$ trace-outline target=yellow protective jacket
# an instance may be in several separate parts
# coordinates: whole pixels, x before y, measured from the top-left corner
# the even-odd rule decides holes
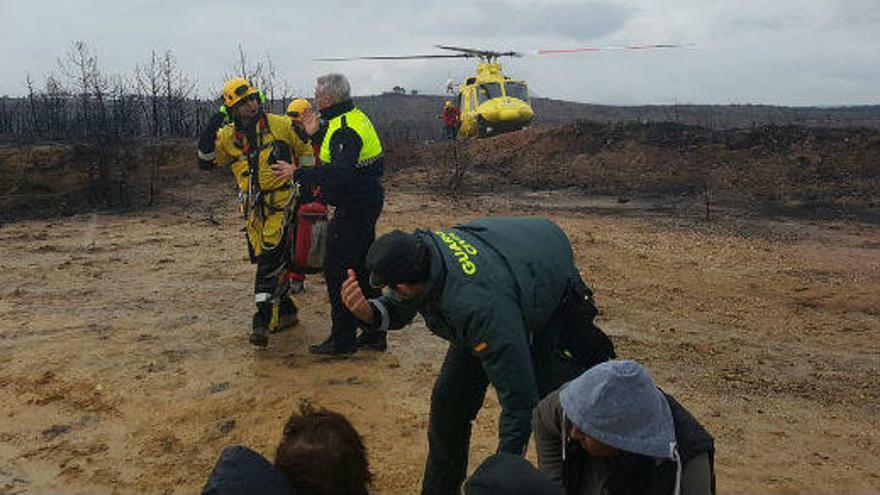
[[[270,160],[276,140],[286,144],[301,166],[313,166],[315,162],[312,147],[301,140],[293,130],[291,121],[288,117],[271,114],[266,114],[257,122],[255,136],[258,149],[252,149],[245,132],[230,124],[220,129],[217,135],[215,163],[219,166],[230,166],[241,193],[246,217],[248,239],[256,257],[266,249],[272,249],[280,243],[284,228],[289,220],[297,189],[292,182],[278,178],[272,173]],[[253,174],[248,159],[248,154],[254,154],[257,161],[257,173]]]

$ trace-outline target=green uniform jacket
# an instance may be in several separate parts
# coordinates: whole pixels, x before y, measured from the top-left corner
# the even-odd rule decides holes
[[[376,326],[382,329],[399,329],[411,322],[416,313],[420,313],[431,331],[454,344],[469,350],[481,360],[489,380],[496,390],[501,407],[499,432],[500,450],[520,454],[525,450],[531,430],[531,412],[539,398],[532,362],[530,344],[532,337],[547,325],[569,286],[583,283],[574,265],[571,247],[563,231],[551,221],[539,218],[486,218],[441,231],[416,230],[415,234],[427,244],[431,257],[430,276],[425,293],[416,300],[402,301],[388,290],[381,298],[372,300]]]

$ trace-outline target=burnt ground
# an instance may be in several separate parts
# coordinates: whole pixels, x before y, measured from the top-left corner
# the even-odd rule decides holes
[[[820,129],[791,126],[765,126],[752,129],[716,130],[670,123],[632,124],[600,124],[584,122],[566,126],[530,129],[483,140],[460,142],[391,143],[391,166],[398,173],[393,180],[396,185],[428,184],[434,191],[443,193],[504,191],[512,186],[534,190],[574,189],[589,195],[613,195],[622,203],[635,199],[647,199],[666,209],[694,207],[694,211],[717,207],[731,206],[747,214],[856,219],[877,222],[880,218],[880,131],[871,129]]]

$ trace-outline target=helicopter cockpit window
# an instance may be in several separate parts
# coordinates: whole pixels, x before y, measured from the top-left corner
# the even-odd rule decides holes
[[[477,86],[477,96],[478,104],[482,104],[491,99],[501,97],[502,95],[501,85],[498,83],[484,83]]]
[[[527,86],[524,84],[516,82],[506,82],[505,85],[506,96],[510,98],[515,98],[527,103],[529,101],[528,97],[528,93]]]

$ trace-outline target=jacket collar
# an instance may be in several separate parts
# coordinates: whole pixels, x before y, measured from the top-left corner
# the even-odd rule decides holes
[[[333,104],[321,110],[321,117],[326,120],[332,119],[336,117],[354,109],[353,101],[350,99],[337,103]]]
[[[261,108],[255,117],[246,125],[243,122],[237,115],[233,120],[236,132],[254,132],[259,126],[264,128],[268,125],[266,114]]]

